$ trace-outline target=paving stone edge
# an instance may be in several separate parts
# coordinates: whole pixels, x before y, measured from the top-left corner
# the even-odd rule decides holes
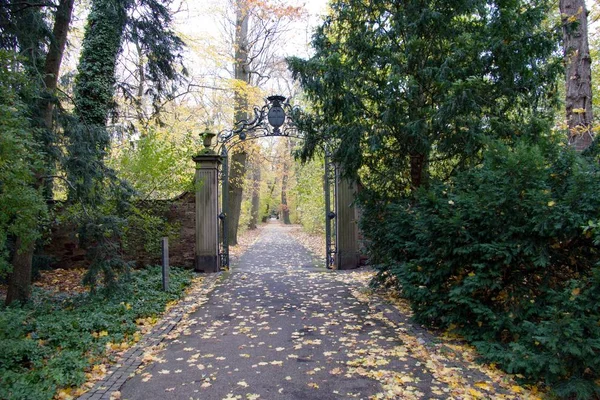
[[[119,391],[128,378],[133,374],[142,363],[142,358],[144,353],[144,349],[155,346],[161,343],[170,332],[174,329],[184,316],[195,309],[198,304],[198,296],[206,296],[211,292],[218,281],[221,277],[223,273],[205,274],[201,283],[194,288],[181,300],[166,313],[162,317],[152,329],[152,330],[143,336],[141,340],[121,355],[118,361],[110,367],[105,377],[99,381],[87,392],[77,398],[77,400],[109,400],[112,393]]]

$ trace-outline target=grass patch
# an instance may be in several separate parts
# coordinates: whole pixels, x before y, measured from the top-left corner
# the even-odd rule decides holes
[[[160,267],[149,267],[134,272],[121,288],[110,292],[101,291],[62,298],[39,290],[35,291],[32,302],[23,308],[12,307],[0,309],[0,399],[52,399],[60,389],[78,387],[87,381],[86,373],[91,372],[94,366],[110,360],[110,349],[124,349],[139,340],[138,325],[154,319],[162,313],[169,302],[180,298],[192,279],[192,271],[171,268],[170,279],[170,291],[162,292]]]

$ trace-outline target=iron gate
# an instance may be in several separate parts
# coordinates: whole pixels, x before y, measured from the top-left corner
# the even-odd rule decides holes
[[[220,132],[217,136],[218,152],[221,156],[222,162],[219,173],[221,184],[221,207],[219,215],[219,259],[221,268],[228,268],[230,264],[228,234],[230,221],[228,216],[229,176],[229,153],[232,148],[245,141],[265,137],[274,137],[278,136],[296,138],[304,140],[304,133],[299,130],[294,120],[294,116],[297,109],[290,105],[284,96],[275,95],[265,99],[265,104],[261,107],[256,106],[253,110],[253,118],[236,122],[233,129]],[[337,190],[337,172],[336,167],[331,161],[331,149],[324,147],[325,160],[324,183],[326,251],[325,258],[327,268],[333,268],[335,264],[335,257],[337,250],[336,224],[337,220],[335,205],[335,201]]]

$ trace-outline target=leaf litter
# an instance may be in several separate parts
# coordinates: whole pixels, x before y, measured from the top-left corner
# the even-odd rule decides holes
[[[402,299],[381,296],[367,286],[375,272],[369,269],[330,272],[300,269],[295,254],[271,253],[267,247],[294,239],[278,231],[275,238],[265,229],[250,248],[261,255],[216,286],[210,300],[204,295],[198,301],[205,306],[187,314],[169,335],[166,350],[159,348],[158,365],[162,357],[184,373],[152,375],[151,371],[138,370],[142,384],[158,379],[167,387],[177,383],[173,392],[188,398],[257,399],[266,387],[282,395],[294,390],[310,390],[314,399],[319,391],[342,398],[397,399],[537,399],[541,396],[536,387],[525,388],[518,385],[513,377],[488,366],[477,364],[474,349],[452,337],[427,332],[410,321],[410,309]],[[185,369],[193,368],[197,371],[191,381]],[[401,318],[389,318],[393,313]],[[354,385],[351,391],[348,381]]]

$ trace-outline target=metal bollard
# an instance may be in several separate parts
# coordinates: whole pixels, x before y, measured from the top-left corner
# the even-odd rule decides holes
[[[169,291],[169,258],[168,241],[168,237],[163,237],[162,240],[162,285],[163,291]]]

